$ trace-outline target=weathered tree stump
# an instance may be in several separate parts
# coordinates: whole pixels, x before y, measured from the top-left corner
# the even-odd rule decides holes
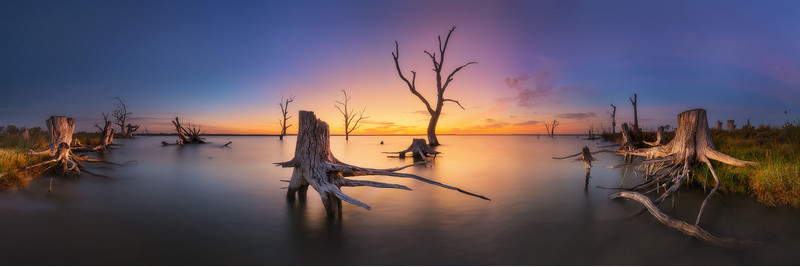
[[[344,186],[367,186],[383,188],[392,188],[410,190],[408,187],[401,185],[362,180],[349,179],[344,177],[372,175],[380,175],[409,178],[418,180],[487,200],[488,198],[415,175],[395,172],[416,164],[390,169],[374,169],[355,166],[344,163],[335,158],[330,150],[329,125],[316,117],[312,111],[299,111],[299,127],[294,159],[286,162],[276,163],[277,166],[294,168],[287,192],[287,199],[294,200],[296,196],[304,200],[309,186],[315,189],[319,194],[329,217],[333,217],[336,212],[341,213],[341,200],[370,210],[370,206],[343,193],[340,188]]]
[[[73,144],[73,151],[87,152],[98,151],[105,151],[105,149],[113,144],[114,130],[112,127],[112,122],[108,118],[108,114],[103,114],[104,120],[104,128],[97,125],[94,126],[101,130],[101,136],[100,140],[97,145],[93,146],[83,146],[78,143]]]
[[[727,120],[727,131],[733,131],[736,127],[735,122],[734,124],[734,120]]]
[[[585,190],[588,190],[588,182],[590,177],[590,173],[592,165],[592,161],[598,160],[592,156],[593,153],[610,152],[603,150],[604,151],[591,152],[587,146],[584,146],[581,152],[579,153],[564,157],[553,157],[553,159],[565,159],[580,156],[574,160],[577,161],[583,161],[585,170]]]
[[[72,143],[72,136],[74,132],[75,122],[74,118],[68,118],[65,116],[52,116],[46,120],[46,124],[50,137],[49,145],[43,150],[36,153],[46,153],[54,156],[62,143],[66,143],[68,148]]]
[[[664,128],[663,126],[659,126],[656,133],[657,134],[657,138],[656,141],[652,142],[644,141],[645,144],[652,146],[656,146],[665,145],[666,143],[666,141],[664,137]]]
[[[398,154],[398,158],[405,158],[407,153],[411,152],[413,157],[415,161],[427,161],[429,157],[433,156],[434,159],[437,155],[441,153],[434,150],[426,143],[425,139],[418,138],[412,140],[412,144],[406,149],[402,151],[394,152],[382,152],[388,154]]]
[[[189,123],[189,128],[182,126],[180,122],[178,116],[172,122],[175,127],[180,139],[179,144],[201,144],[206,143],[204,138],[199,137],[202,133],[200,127],[194,127]]]
[[[723,130],[722,126],[722,122],[718,120],[716,122],[717,127],[716,125],[716,130],[721,130],[719,131]]]
[[[736,166],[745,166],[755,164],[754,162],[739,160],[724,154],[716,150],[711,139],[705,109],[694,109],[678,114],[678,125],[674,139],[665,145],[631,151],[619,150],[620,154],[645,157],[645,160],[635,163],[617,166],[617,167],[642,165],[651,167],[657,165],[653,172],[654,176],[651,180],[631,189],[640,190],[652,187],[667,189],[661,196],[652,201],[636,192],[624,192],[612,195],[611,198],[628,198],[644,204],[650,212],[662,222],[676,229],[716,245],[723,243],[727,246],[738,246],[746,243],[732,241],[728,239],[711,238],[705,234],[696,234],[705,231],[698,226],[705,207],[708,201],[715,193],[719,187],[719,179],[710,160],[714,160]],[[705,164],[715,179],[715,185],[701,205],[694,225],[672,223],[673,219],[665,220],[660,217],[667,216],[659,213],[651,207],[657,207],[667,198],[673,195],[688,178],[690,171],[699,164]]]

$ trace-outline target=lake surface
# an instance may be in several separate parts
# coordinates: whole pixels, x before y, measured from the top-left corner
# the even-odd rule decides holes
[[[290,177],[292,169],[275,167],[273,163],[290,160],[294,154],[295,136],[279,141],[277,137],[208,137],[212,144],[162,147],[160,141],[174,141],[175,137],[154,136],[114,140],[125,145],[97,157],[116,162],[138,161],[124,166],[95,165],[89,170],[110,176],[110,180],[83,174],[79,178],[53,178],[53,195],[47,193],[51,176],[37,178],[29,188],[0,193],[0,265],[468,265],[736,265],[743,264],[794,265],[800,263],[800,213],[794,209],[764,207],[745,195],[719,194],[708,206],[701,226],[721,236],[762,241],[764,245],[744,250],[719,249],[665,227],[647,214],[630,219],[623,219],[641,207],[638,203],[607,199],[614,190],[596,188],[639,184],[634,172],[604,168],[621,163],[619,155],[599,154],[586,189],[582,162],[550,159],[579,152],[585,144],[595,151],[599,143],[565,135],[551,138],[531,136],[440,136],[442,154],[430,166],[416,166],[403,170],[492,198],[490,202],[410,179],[372,175],[363,179],[408,185],[413,191],[373,188],[344,188],[343,192],[372,206],[370,211],[344,202],[342,219],[328,220],[317,193],[310,188],[307,203],[287,203],[285,196],[287,183],[279,181]],[[388,158],[379,152],[405,150],[413,136],[353,136],[349,142],[339,135],[331,139],[332,152],[342,161],[363,167],[386,168],[410,164],[412,159]],[[693,222],[705,193],[702,188],[684,188],[675,200],[667,200],[661,208],[673,216]],[[232,140],[230,148],[219,147]]]

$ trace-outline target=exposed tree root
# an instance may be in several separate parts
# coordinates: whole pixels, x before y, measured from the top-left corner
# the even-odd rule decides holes
[[[611,198],[629,198],[637,201],[645,205],[647,209],[663,223],[692,236],[703,239],[713,244],[730,247],[733,242],[737,244],[742,243],[730,240],[717,238],[698,226],[707,203],[716,192],[719,187],[719,179],[711,163],[711,159],[724,163],[739,166],[751,165],[756,163],[733,158],[716,150],[710,137],[705,109],[694,109],[678,114],[678,125],[675,138],[667,144],[644,149],[633,149],[629,146],[622,146],[617,154],[644,157],[643,161],[616,166],[623,167],[642,166],[647,181],[628,190],[637,191],[653,188],[646,193],[657,192],[664,188],[664,192],[659,197],[652,201],[643,195],[635,192],[622,192],[614,194]],[[700,164],[706,164],[714,177],[715,185],[701,205],[694,225],[675,220],[660,212],[657,207],[667,198],[673,195],[686,181],[691,170]],[[627,127],[623,123],[623,134]]]
[[[362,180],[349,179],[344,177],[375,175],[380,175],[415,179],[421,181],[487,200],[490,200],[484,196],[476,194],[415,175],[395,172],[411,166],[427,163],[420,162],[396,168],[382,169],[365,168],[351,165],[341,162],[333,156],[330,150],[329,129],[328,124],[316,118],[313,112],[307,111],[299,111],[299,129],[294,159],[286,162],[276,163],[277,166],[294,168],[287,192],[287,198],[293,200],[297,197],[304,199],[309,186],[315,189],[319,193],[328,216],[334,217],[336,209],[340,213],[342,200],[369,210],[370,206],[343,193],[340,188],[351,186],[364,186],[410,190],[410,188],[402,185]]]

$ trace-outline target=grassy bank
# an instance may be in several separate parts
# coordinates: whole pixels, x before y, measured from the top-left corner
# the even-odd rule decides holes
[[[0,174],[4,173],[0,179],[0,189],[7,189],[27,186],[33,178],[42,174],[42,170],[36,170],[18,171],[22,168],[50,159],[50,155],[36,155],[29,152],[44,149],[49,142],[49,136],[47,132],[38,127],[27,129],[14,126],[7,126],[5,127],[0,127]],[[80,132],[73,135],[76,140],[82,144],[95,144],[99,143],[100,133],[92,133]]]
[[[714,166],[721,181],[720,191],[727,192],[745,193],[753,196],[760,202],[768,206],[789,206],[800,208],[800,125],[787,124],[782,127],[773,127],[759,126],[758,128],[750,127],[735,130],[731,132],[711,129],[712,140],[719,151],[739,159],[756,162],[759,164],[751,167],[738,167],[715,162]],[[708,188],[714,186],[713,178],[704,165],[692,171],[691,180],[694,184]],[[655,132],[643,132],[634,136],[633,140],[655,140]],[[621,138],[620,134],[614,135],[604,133],[603,138],[612,141]],[[665,133],[667,140],[671,140],[674,136],[674,132]]]

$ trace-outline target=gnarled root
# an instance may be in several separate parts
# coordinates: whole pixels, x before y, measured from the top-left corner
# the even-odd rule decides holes
[[[394,152],[382,152],[388,154],[398,154],[398,158],[405,158],[406,154],[410,152],[416,161],[427,161],[431,156],[435,159],[436,156],[442,152],[436,151],[428,145],[425,139],[421,139],[417,138],[412,140],[412,144],[406,149],[402,151]]]
[[[696,225],[689,224],[683,221],[677,220],[665,214],[647,197],[639,193],[630,191],[623,191],[611,195],[610,199],[623,198],[630,199],[640,203],[661,223],[669,227],[691,236],[720,247],[739,248],[761,244],[760,242],[752,241],[750,240],[740,241],[730,238],[723,238],[712,234]]]

